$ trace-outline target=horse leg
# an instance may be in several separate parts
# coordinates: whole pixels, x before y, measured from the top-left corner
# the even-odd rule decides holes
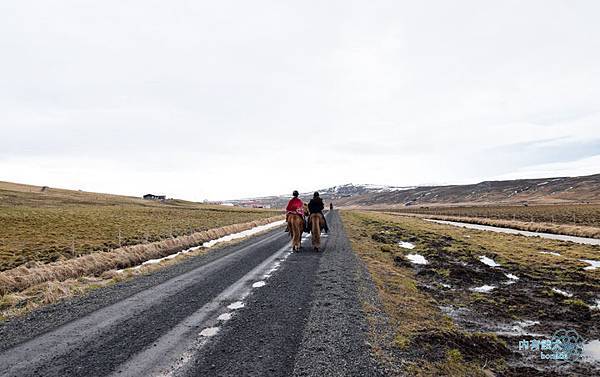
[[[318,251],[320,247],[320,223],[318,215],[312,215],[311,218],[311,223],[312,227],[311,231],[312,235],[312,245],[315,251]]]

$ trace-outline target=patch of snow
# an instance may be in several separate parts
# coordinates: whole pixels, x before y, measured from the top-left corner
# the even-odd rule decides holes
[[[556,252],[546,251],[541,251],[538,253],[552,255],[556,256],[560,256],[562,255]]]
[[[483,285],[483,286],[472,288],[469,289],[472,291],[482,293],[487,293],[495,289],[496,287],[497,286],[487,285]]]
[[[446,288],[451,288],[451,285],[443,283],[440,283],[440,285]]]
[[[257,288],[262,287],[266,285],[266,282],[264,281],[259,281],[252,284],[253,289],[254,288]]]
[[[595,304],[593,305],[589,305],[590,309],[595,310],[600,310],[600,299],[595,299]]]
[[[244,238],[266,230],[268,230],[285,224],[285,220],[279,220],[281,221],[276,221],[268,224],[257,226],[253,228],[240,232],[224,236],[214,240],[208,241],[202,244],[202,247],[209,248],[221,242],[225,242],[241,238]]]
[[[244,303],[240,301],[237,301],[227,306],[227,308],[231,310],[235,310],[243,308],[245,305]]]
[[[505,273],[505,276],[510,279],[513,280],[519,280],[519,277],[513,274],[507,273]]]
[[[408,249],[414,249],[415,247],[416,246],[412,243],[408,242],[400,241],[399,244],[400,247]]]
[[[219,327],[210,327],[202,330],[199,335],[205,337],[210,337],[214,336],[218,333],[219,329]]]
[[[195,251],[203,247],[207,247],[206,248],[214,246],[216,243],[228,241],[235,239],[247,237],[256,233],[276,227],[284,224],[286,220],[282,220],[259,226],[241,232],[235,233],[210,241],[204,243],[200,246],[195,246],[167,256],[160,258],[152,259],[145,261],[139,265],[132,267],[132,269],[138,269],[145,265],[156,264],[166,260],[172,259],[176,257],[190,252]],[[119,273],[124,271],[126,269],[117,270]]]
[[[587,361],[599,361],[600,359],[600,340],[596,339],[591,341],[584,343],[583,347],[583,351],[582,355],[584,356],[584,360]]]
[[[552,288],[552,292],[553,291],[556,293],[563,295],[567,297],[572,297],[573,295],[573,294],[559,289],[557,288]]]
[[[418,264],[425,265],[429,263],[422,255],[418,254],[410,254],[406,255],[406,257],[410,262],[414,264]]]
[[[600,267],[600,261],[584,259],[580,259],[580,261],[590,264],[590,266],[585,267],[584,270],[594,270]]]
[[[492,259],[485,256],[480,256],[479,258],[481,262],[491,267],[498,267],[501,265],[497,263]]]
[[[521,321],[517,322],[518,325],[522,327],[529,327],[540,324],[540,322],[539,321],[523,320],[525,321]]]

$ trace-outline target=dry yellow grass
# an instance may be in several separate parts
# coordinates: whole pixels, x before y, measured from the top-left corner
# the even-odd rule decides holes
[[[218,206],[177,200],[155,201],[123,196],[56,189],[0,182],[0,272],[24,265],[55,262],[101,251],[110,251],[120,247],[165,240],[228,225],[247,222],[276,215],[278,211]]]
[[[162,241],[119,248],[109,252],[98,252],[71,259],[45,264],[35,264],[29,267],[23,266],[0,272],[0,294],[4,294],[21,291],[44,282],[61,281],[78,278],[84,276],[98,276],[106,271],[114,269],[121,269],[138,265],[147,260],[164,257],[179,251],[183,249],[199,245],[203,243],[229,234],[238,232],[271,222],[282,219],[282,215],[272,218],[257,220],[240,224],[235,224]]]
[[[381,247],[371,236],[373,232],[378,232],[385,228],[392,216],[386,219],[383,214],[371,212],[342,211],[342,219],[354,250],[366,265],[375,284],[385,312],[388,317],[391,328],[394,332],[391,346],[404,357],[401,367],[404,371],[398,375],[429,376],[451,375],[456,376],[485,376],[484,370],[479,363],[463,361],[459,350],[451,348],[440,341],[444,339],[465,339],[465,341],[481,342],[482,339],[491,343],[498,342],[496,338],[487,334],[469,334],[462,331],[455,326],[452,320],[437,308],[435,300],[427,293],[417,287],[417,279],[413,269],[399,266],[394,259],[395,254],[387,250],[383,251]],[[426,358],[427,349],[434,346],[444,348],[447,356],[440,360]],[[398,364],[393,357],[380,350],[379,355],[381,360]],[[383,335],[372,328],[370,336],[374,338],[374,344],[378,344]],[[377,317],[369,316],[368,319],[372,327],[378,321]],[[430,344],[425,340],[430,338],[435,345]],[[372,309],[366,306],[365,310],[368,314]],[[416,339],[423,339],[422,343]]]

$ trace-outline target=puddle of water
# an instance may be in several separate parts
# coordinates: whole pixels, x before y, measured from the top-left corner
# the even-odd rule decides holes
[[[557,256],[561,256],[562,255],[556,252],[540,251],[539,253],[541,254],[545,254]]]
[[[540,324],[540,321],[523,320],[525,321],[518,321],[512,324],[506,325],[500,325],[498,330],[492,331],[499,335],[510,336],[530,336],[539,337],[544,336],[544,334],[534,333],[527,330],[527,328]]]
[[[600,361],[600,340],[596,339],[586,343],[583,346],[583,351],[582,355],[586,358],[586,361],[593,361],[597,362]]]
[[[525,231],[521,230],[476,224],[460,222],[429,219],[425,220],[428,221],[448,225],[480,230],[490,231],[502,233],[517,234],[526,236],[547,238],[557,240],[586,244],[596,245],[600,245],[600,239],[573,236],[561,235],[549,233]]]
[[[553,291],[559,294],[563,295],[567,297],[572,297],[573,295],[573,294],[559,289],[557,288],[552,288],[552,292]]]
[[[584,259],[580,259],[580,261],[590,264],[590,266],[585,267],[584,270],[594,270],[598,268],[600,268],[600,261]]]
[[[481,262],[491,267],[498,267],[501,265],[497,263],[492,259],[485,256],[480,256],[479,258]]]
[[[222,313],[217,319],[217,320],[222,321],[226,321],[232,318],[232,313]]]
[[[244,303],[240,301],[237,301],[227,306],[228,309],[233,310],[239,309],[244,307],[245,305]]]
[[[262,287],[266,285],[266,282],[264,281],[259,281],[252,284],[253,289],[254,288],[257,288]]]
[[[210,337],[214,336],[218,333],[219,329],[219,327],[210,327],[202,330],[199,335],[205,337]]]
[[[410,254],[406,255],[406,257],[410,262],[414,264],[418,264],[425,265],[429,263],[422,255],[418,254]]]
[[[415,244],[408,242],[400,241],[398,245],[403,248],[409,249],[413,249],[415,248]]]
[[[483,285],[483,286],[472,288],[469,289],[472,291],[482,293],[487,293],[495,289],[496,287],[497,286],[487,285]]]

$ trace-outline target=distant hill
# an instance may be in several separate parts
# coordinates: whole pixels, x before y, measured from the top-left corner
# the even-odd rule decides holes
[[[526,179],[499,181],[487,181],[475,184],[459,185],[405,187],[362,184],[346,184],[318,190],[326,203],[333,201],[336,207],[362,207],[383,208],[413,206],[439,206],[508,204],[523,204],[596,203],[600,203],[600,174],[580,177],[564,177],[537,179]],[[282,195],[229,201],[234,204],[243,205],[264,206],[274,208],[281,208],[285,206],[291,195]],[[302,198],[306,200],[312,197],[312,192],[301,193]]]
[[[399,190],[406,190],[415,187],[402,187],[378,185],[366,184],[354,184],[347,184],[314,190],[318,191],[326,203],[333,201],[338,201],[358,196],[379,193],[387,193]],[[264,207],[277,208],[284,208],[291,197],[291,193],[283,195],[260,197],[226,201],[235,205]],[[301,198],[306,201],[313,197],[314,191],[299,194]]]
[[[429,186],[418,187],[400,191],[380,192],[367,193],[344,198],[338,202],[338,206],[381,207],[432,206],[465,205],[476,204],[480,205],[497,204],[547,204],[600,202],[600,174],[590,176],[576,177],[565,177],[538,179],[526,179],[499,181],[486,181],[475,184],[463,185]]]

